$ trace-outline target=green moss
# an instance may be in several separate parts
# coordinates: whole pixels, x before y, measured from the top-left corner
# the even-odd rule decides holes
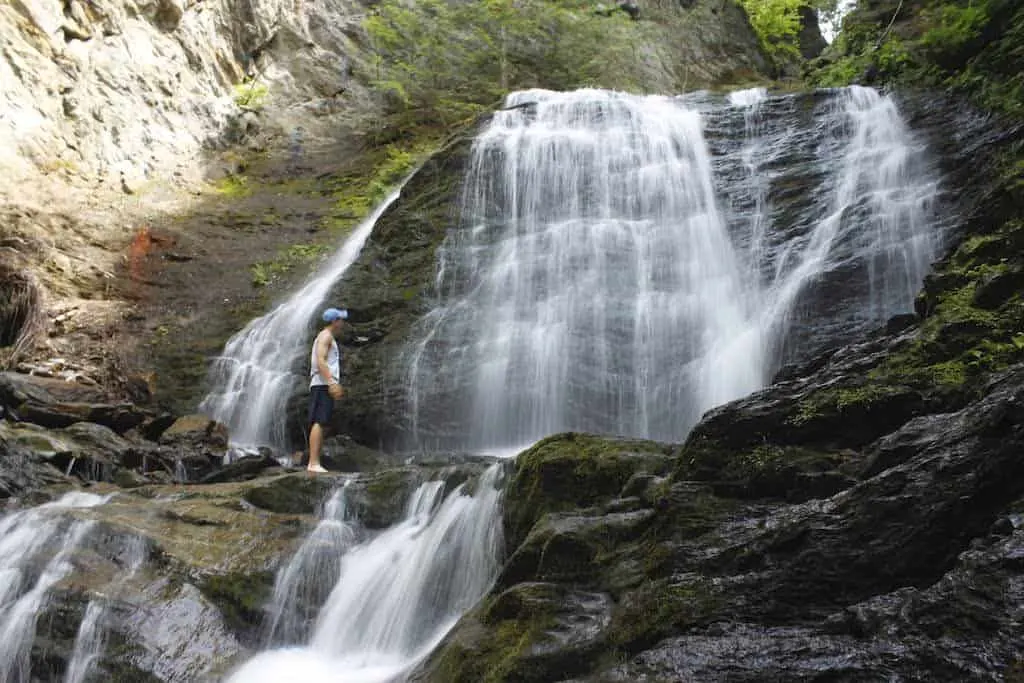
[[[806,424],[827,415],[838,415],[867,407],[879,401],[903,393],[900,386],[881,381],[871,381],[858,386],[829,387],[813,394],[799,403],[795,414],[790,417],[789,423],[798,426]]]
[[[613,614],[609,630],[609,642],[617,649],[632,653],[642,650],[667,637],[679,634],[690,628],[700,625],[712,618],[721,618],[720,608],[723,604],[711,581],[701,577],[691,576],[684,579],[673,579],[669,578],[648,582],[635,591],[623,596],[618,607]]]
[[[247,490],[244,496],[245,500],[256,507],[273,512],[289,514],[312,514],[336,484],[336,479],[327,476],[313,477],[300,473],[270,479],[260,485]]]
[[[240,175],[229,174],[214,183],[214,191],[218,194],[224,197],[234,199],[242,198],[250,196],[253,190],[248,177]]]
[[[671,448],[653,442],[616,440],[568,432],[545,439],[517,457],[514,475],[506,496],[506,522],[512,547],[517,546],[537,520],[547,513],[590,506],[617,496],[631,476],[636,472],[663,473],[669,469]]]
[[[397,469],[399,470],[386,470],[373,476],[366,485],[365,489],[371,505],[381,507],[401,507],[404,503],[404,499],[410,488],[410,471]]]
[[[371,153],[366,161],[371,169],[369,173],[353,173],[342,176],[332,181],[331,193],[335,199],[333,211],[324,222],[324,227],[333,233],[346,232],[372,211],[388,194],[395,187],[421,163],[437,149],[439,143],[437,132],[431,128],[414,134],[411,140],[400,141],[385,145]]]
[[[298,268],[310,267],[328,251],[328,246],[324,244],[297,244],[281,249],[275,259],[254,264],[250,268],[252,276],[252,283],[254,287],[265,287],[278,278]]]
[[[551,674],[544,662],[531,657],[531,649],[547,640],[546,634],[557,625],[556,613],[561,599],[558,588],[551,584],[520,584],[499,595],[486,599],[457,629],[462,629],[467,621],[474,624],[468,630],[472,635],[460,637],[458,632],[441,649],[431,666],[432,680],[455,681],[478,681],[482,683],[496,683],[551,680]]]
[[[200,590],[221,612],[228,626],[239,633],[251,633],[258,629],[263,615],[263,607],[271,593],[275,577],[272,572],[249,573],[205,576],[198,584]]]
[[[268,93],[268,89],[266,85],[258,83],[255,80],[244,83],[238,84],[234,87],[234,102],[238,107],[252,111],[260,111],[265,105]]]

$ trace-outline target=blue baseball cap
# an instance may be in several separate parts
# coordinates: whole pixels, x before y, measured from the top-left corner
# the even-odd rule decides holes
[[[347,320],[348,316],[348,311],[344,309],[328,308],[323,312],[322,317],[323,321],[327,323],[331,323],[337,320]]]

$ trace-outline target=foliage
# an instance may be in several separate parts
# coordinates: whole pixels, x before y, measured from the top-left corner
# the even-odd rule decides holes
[[[320,244],[298,244],[282,249],[275,260],[256,263],[251,267],[253,287],[264,287],[268,285],[275,279],[299,266],[308,265],[326,253],[327,249],[326,245]]]
[[[217,181],[214,185],[214,192],[225,197],[235,199],[247,197],[252,193],[252,188],[247,177],[243,175],[230,174]]]
[[[573,3],[544,0],[483,0],[471,2],[384,0],[364,22],[375,56],[368,78],[396,113],[415,114],[419,121],[436,121],[446,126],[466,119],[492,107],[510,90],[532,87],[562,89],[586,85],[610,74],[620,75],[617,86],[629,88],[635,29],[621,12],[604,18],[591,11],[576,11]]]
[[[1019,117],[1024,116],[1024,5],[1014,0],[926,0],[919,8],[889,0],[880,6],[863,4],[847,16],[829,55],[811,64],[807,77],[813,85],[843,86],[855,81],[954,89],[963,93],[987,109]]]
[[[234,101],[237,106],[243,109],[254,111],[258,111],[264,107],[268,91],[267,85],[258,83],[254,80],[236,85],[234,89]]]
[[[800,28],[800,6],[807,4],[804,0],[741,0],[741,3],[747,12],[753,27],[769,54],[776,57],[789,55],[798,56],[797,38]]]

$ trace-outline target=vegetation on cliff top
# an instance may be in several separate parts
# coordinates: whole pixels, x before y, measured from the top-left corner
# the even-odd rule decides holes
[[[842,86],[854,81],[897,84],[918,88],[925,87],[951,89],[965,93],[981,107],[1015,117],[1024,116],[1024,73],[1020,68],[1024,55],[1024,6],[1015,0],[927,0],[921,3],[887,2],[862,3],[844,19],[837,40],[825,56],[811,64],[808,74],[812,85]]]
[[[592,84],[599,79],[604,86],[634,87],[635,47],[640,29],[619,11],[602,17],[586,4],[540,0],[488,0],[452,3],[447,0],[426,0],[412,4],[394,0],[384,0],[364,22],[375,55],[368,80],[383,94],[392,114],[402,123],[430,121],[453,125],[494,107],[508,91],[530,87],[565,89]]]

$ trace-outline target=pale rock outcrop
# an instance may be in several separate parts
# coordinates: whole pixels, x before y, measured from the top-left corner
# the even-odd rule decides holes
[[[355,1],[295,0],[13,0],[0,6],[0,170],[8,181],[61,169],[90,178],[99,177],[129,193],[138,191],[145,179],[173,174],[188,176],[200,170],[196,162],[202,150],[238,141],[253,117],[235,102],[235,84],[250,78],[270,89],[265,99],[266,121],[287,130],[299,127],[315,133],[318,120],[352,106],[337,100],[352,96],[351,71],[361,7]]]

